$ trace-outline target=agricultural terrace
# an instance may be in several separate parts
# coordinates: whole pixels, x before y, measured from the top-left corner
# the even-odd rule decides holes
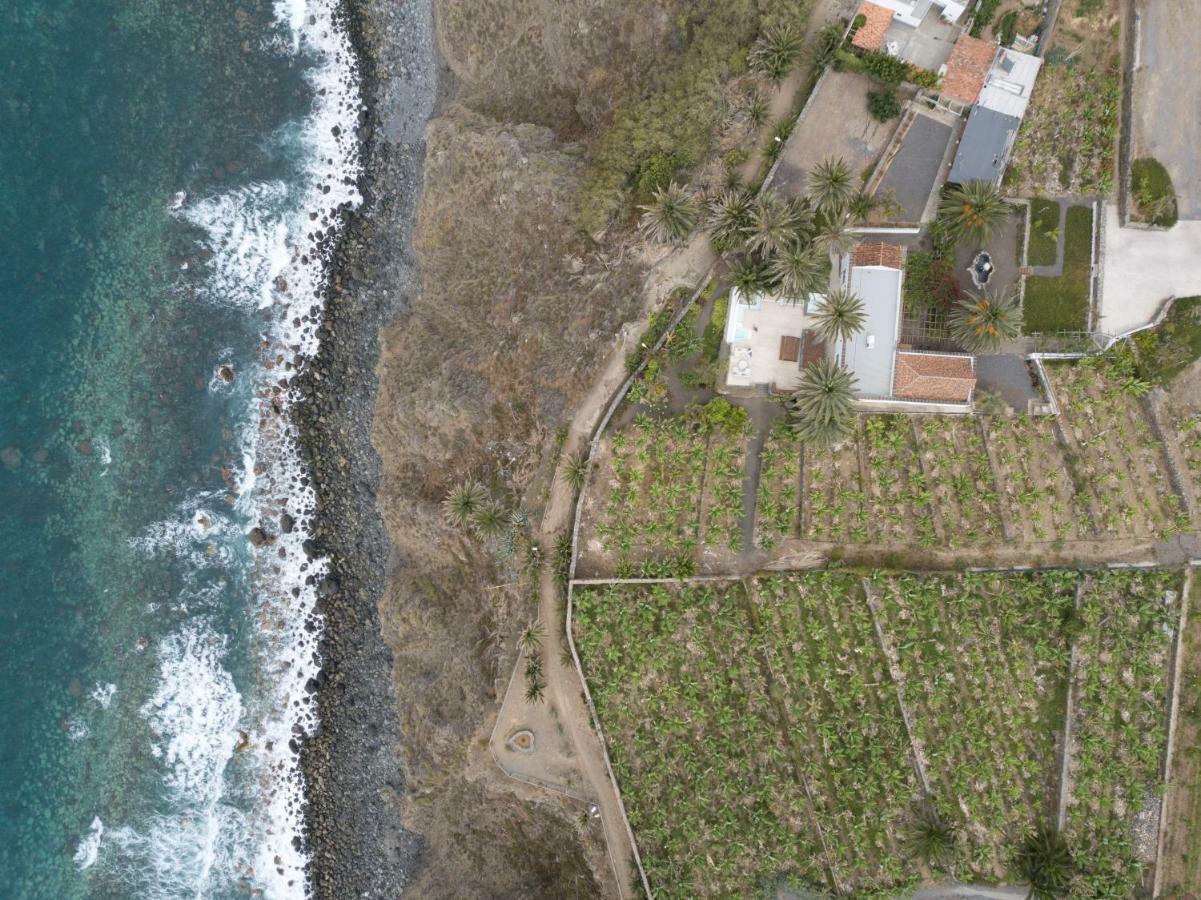
[[[958,824],[965,860],[977,878],[992,882],[1004,878],[1012,849],[1034,816],[1054,817],[1059,777],[1054,765],[1064,721],[1071,638],[1069,627],[1079,578],[1074,571],[1053,571],[1014,578],[990,573],[938,578],[874,576],[872,587],[876,612],[898,666],[906,705],[912,717],[915,744],[920,745],[941,818]]]
[[[1075,711],[1072,719],[1066,833],[1084,873],[1080,892],[1082,896],[1123,898],[1132,896],[1143,875],[1144,863],[1155,860],[1155,839],[1160,803],[1160,774],[1166,736],[1165,702],[1171,649],[1179,616],[1180,577],[1176,573],[1156,572],[1137,577],[1108,573],[1090,575],[1080,603],[1075,680]]]
[[[593,482],[598,488],[585,504],[589,526],[582,534],[582,559],[599,556],[612,560],[618,577],[676,575],[693,573],[702,552],[737,553],[742,549],[742,491],[749,427],[745,411],[719,398],[704,406],[693,406],[681,416],[666,418],[642,415],[604,441]]]
[[[1172,484],[1170,466],[1162,441],[1156,435],[1141,396],[1146,390],[1136,380],[1115,378],[1112,365],[1099,358],[1087,358],[1074,365],[1049,365],[1046,370],[1061,409],[1060,426],[1066,447],[1065,460],[1079,496],[1085,499],[1095,531],[1102,537],[1152,538],[1172,535],[1188,528],[1187,509]]]
[[[923,577],[835,570],[774,575],[728,582],[576,586],[573,633],[653,891],[662,897],[749,896],[781,873],[802,886],[890,897],[932,872],[911,857],[913,824],[932,809],[954,830],[952,871],[987,880],[1004,880],[1016,843],[1037,823],[1055,820],[1060,805],[1060,751],[1068,744],[1067,834],[1079,866],[1071,896],[1127,897],[1144,874],[1132,833],[1154,803],[1164,745],[1168,659],[1179,612],[1180,575],[1156,571],[999,573]],[[1070,740],[1065,740],[1068,683],[1076,695]]]

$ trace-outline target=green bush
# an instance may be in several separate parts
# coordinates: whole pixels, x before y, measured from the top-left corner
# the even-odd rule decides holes
[[[844,49],[839,49],[835,54],[833,65],[835,71],[845,71],[853,73],[861,73],[865,71],[865,66],[863,60],[858,56],[851,52]]]
[[[939,76],[935,72],[915,66],[910,66],[906,78],[906,80],[920,88],[931,90],[937,88],[939,81]]]
[[[994,33],[998,38],[1000,43],[1004,46],[1008,47],[1013,44],[1016,34],[1016,28],[1018,16],[1018,10],[1011,10],[1004,14],[997,25],[994,29]]]
[[[674,154],[658,152],[647,157],[640,165],[636,179],[638,197],[645,200],[652,197],[656,191],[666,187],[673,180],[678,167]]]
[[[909,70],[909,65],[904,61],[887,53],[874,51],[863,54],[862,60],[865,72],[875,79],[887,83],[898,84],[905,80]]]
[[[727,321],[729,298],[727,294],[715,299],[711,314],[710,319],[703,332],[703,352],[705,360],[712,363],[717,361]]]
[[[950,309],[965,296],[955,275],[953,260],[927,251],[911,251],[906,258],[904,285],[904,299],[907,306],[914,309]]]
[[[890,91],[868,92],[868,109],[872,117],[882,122],[887,121],[899,115],[900,111],[900,104],[894,92]]]
[[[980,0],[980,1],[974,14],[969,34],[973,37],[981,37],[986,26],[990,24],[1002,0]]]
[[[1178,217],[1176,194],[1170,175],[1159,161],[1153,158],[1148,157],[1134,160],[1131,169],[1131,186],[1136,205],[1136,217],[1144,222],[1161,227],[1170,227],[1176,224]]]

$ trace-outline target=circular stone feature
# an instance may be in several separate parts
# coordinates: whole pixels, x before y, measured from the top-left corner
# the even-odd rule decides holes
[[[535,749],[535,740],[533,732],[528,729],[522,729],[515,732],[507,739],[506,744],[507,748],[516,752],[527,753],[532,753]]]

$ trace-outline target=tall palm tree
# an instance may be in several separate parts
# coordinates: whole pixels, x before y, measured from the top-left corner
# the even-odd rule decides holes
[[[746,238],[751,225],[753,198],[748,192],[739,190],[726,190],[710,202],[708,219],[712,240],[717,247],[725,249],[739,246]]]
[[[842,158],[827,158],[816,165],[808,176],[808,185],[810,194],[816,202],[819,210],[841,212],[847,207],[855,193],[851,171]]]
[[[933,809],[922,812],[911,825],[907,838],[908,849],[911,855],[933,868],[947,868],[954,862],[956,854],[957,836],[954,826],[943,820]]]
[[[851,429],[854,413],[854,390],[857,383],[853,375],[839,364],[829,360],[823,360],[804,368],[797,389],[789,400],[789,416],[794,431],[800,439],[808,443],[826,445],[844,437]]]
[[[1074,865],[1073,855],[1063,835],[1052,826],[1044,825],[1029,834],[1019,847],[1016,856],[1016,868],[1019,875],[1030,887],[1026,900],[1055,900],[1066,895],[1073,875]]]
[[[950,188],[943,197],[939,210],[939,217],[946,235],[956,243],[985,244],[1001,221],[1010,214],[1010,208],[995,184],[984,181],[971,181],[965,184]]]
[[[698,216],[697,206],[693,200],[679,184],[672,180],[667,187],[655,190],[651,203],[640,207],[642,211],[640,226],[643,233],[656,242],[677,244],[683,243],[696,227]]]
[[[833,216],[823,215],[818,217],[814,237],[815,241],[823,250],[841,255],[849,251],[853,246],[856,240],[855,236],[849,229],[845,214]]]
[[[731,284],[740,291],[745,299],[749,302],[753,296],[767,290],[771,285],[771,279],[766,265],[748,255],[741,258],[735,265],[731,275]]]
[[[774,81],[779,82],[785,77],[800,57],[802,48],[802,38],[798,30],[790,23],[769,27],[754,43],[747,60],[753,68],[765,74]]]
[[[1003,342],[1017,337],[1021,331],[1021,311],[1012,292],[1006,292],[992,298],[986,294],[971,295],[960,301],[952,310],[949,323],[951,337],[967,351],[974,353],[995,351]]]
[[[791,300],[804,301],[810,293],[822,290],[828,284],[827,259],[816,247],[793,246],[786,249],[772,257],[767,264],[768,274],[781,295]]]
[[[863,300],[856,295],[840,287],[830,292],[814,313],[815,329],[826,341],[843,345],[842,359],[845,364],[845,344],[862,331],[866,323],[866,314]]]
[[[480,483],[473,481],[466,481],[452,488],[443,501],[444,514],[449,522],[456,527],[463,527],[469,524],[488,499],[486,489]]]
[[[765,257],[778,253],[791,244],[796,242],[799,227],[802,223],[797,207],[775,194],[766,193],[759,196],[751,206],[747,245],[749,249]]]

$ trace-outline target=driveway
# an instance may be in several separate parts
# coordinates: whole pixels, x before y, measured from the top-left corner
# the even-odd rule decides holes
[[[1177,192],[1180,219],[1201,219],[1201,110],[1201,54],[1197,53],[1197,0],[1139,0],[1141,26],[1138,69],[1135,76],[1133,111],[1133,158],[1151,156],[1159,160],[1169,172]]]
[[[1151,321],[1164,300],[1171,296],[1179,297],[1201,295],[1201,221],[1181,221],[1168,231],[1153,231],[1119,227],[1116,205],[1107,205],[1100,321],[1096,330],[1111,335],[1121,334]]]

